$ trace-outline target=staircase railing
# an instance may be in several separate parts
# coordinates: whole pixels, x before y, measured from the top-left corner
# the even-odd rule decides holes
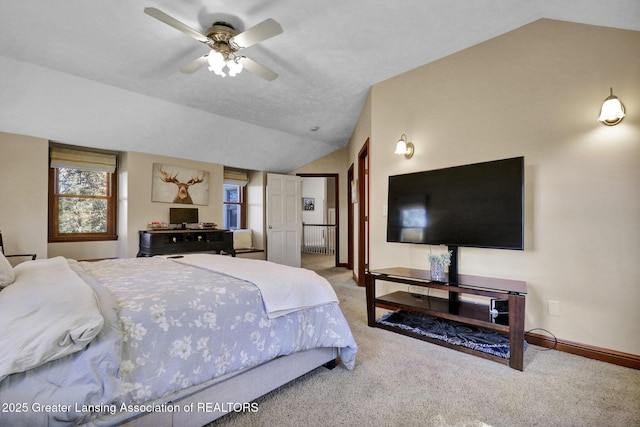
[[[335,236],[336,228],[335,224],[309,224],[303,223],[302,250],[303,253],[318,254],[335,254],[336,241]]]

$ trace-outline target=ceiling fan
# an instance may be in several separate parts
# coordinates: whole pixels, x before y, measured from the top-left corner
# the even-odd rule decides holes
[[[223,77],[227,75],[224,70],[226,67],[228,75],[233,76],[245,69],[269,81],[274,80],[279,75],[270,69],[243,55],[238,54],[239,51],[282,33],[282,27],[274,20],[269,18],[239,34],[231,24],[224,22],[214,22],[210,28],[206,30],[206,35],[199,32],[154,7],[147,7],[143,11],[148,15],[182,32],[196,40],[205,44],[212,49],[209,53],[179,68],[181,72],[190,74],[209,64],[209,70]]]

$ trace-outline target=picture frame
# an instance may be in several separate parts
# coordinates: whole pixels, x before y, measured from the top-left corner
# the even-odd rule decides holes
[[[209,205],[209,172],[195,169],[186,168],[158,163],[154,163],[152,175],[152,202],[171,203],[193,205]]]
[[[315,199],[313,198],[303,197],[302,200],[302,207],[304,211],[314,211],[315,209]]]

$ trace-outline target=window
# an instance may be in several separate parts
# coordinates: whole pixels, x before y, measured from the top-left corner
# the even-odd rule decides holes
[[[246,191],[246,186],[248,183],[248,172],[241,170],[230,169],[224,168],[223,202],[224,207],[223,216],[223,228],[232,230],[239,229],[243,229],[247,227]]]
[[[228,229],[239,229],[246,228],[246,220],[245,187],[241,185],[225,183],[223,191],[224,195],[223,201],[224,205],[224,215],[223,228]]]
[[[51,165],[49,175],[49,242],[97,241],[102,240],[117,240],[117,174],[115,168],[115,155],[51,148]]]

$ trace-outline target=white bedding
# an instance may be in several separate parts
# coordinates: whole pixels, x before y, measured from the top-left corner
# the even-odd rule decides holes
[[[78,284],[77,289],[56,293],[72,300],[77,309],[95,309],[97,303],[104,324],[97,336],[85,348],[23,372],[12,373],[0,381],[0,401],[8,407],[38,408],[45,404],[61,410],[0,413],[0,426],[25,427],[44,425],[59,427],[103,422],[112,426],[114,412],[122,411],[122,405],[141,404],[152,401],[163,402],[184,390],[236,372],[240,372],[285,355],[323,347],[338,349],[340,360],[347,369],[354,369],[357,347],[349,327],[337,303],[317,305],[271,319],[266,313],[261,293],[257,286],[245,280],[199,267],[154,257],[84,262],[67,261],[74,275],[66,267],[64,277],[53,273],[57,265],[49,265],[53,270],[38,271],[25,301],[60,287],[66,290],[68,283]],[[53,307],[64,308],[63,312],[38,321],[46,327],[56,325],[74,313],[72,309],[49,304]],[[324,291],[321,281],[318,286],[325,299],[333,300],[335,293]],[[125,418],[147,410],[124,410]],[[19,290],[23,285],[14,283],[2,291]],[[225,261],[231,258],[218,255],[205,255],[213,259]],[[28,262],[37,267],[60,262]],[[306,294],[306,285],[291,288]],[[264,267],[269,265],[255,260],[246,260]],[[28,319],[20,320],[20,326],[28,326]],[[83,291],[92,298],[78,298]],[[306,297],[294,299],[305,304]],[[2,297],[12,296],[12,291]]]
[[[296,268],[267,261],[255,260],[224,256],[213,256],[209,254],[186,254],[179,258],[171,258],[173,261],[209,270],[247,281],[257,286],[262,295],[267,314],[270,319],[276,318],[298,310],[314,307],[330,303],[338,303],[337,295],[327,280],[311,270]],[[305,293],[298,292],[304,286]]]
[[[81,350],[89,344],[100,332],[104,322],[95,293],[69,266],[65,258],[57,257],[22,263],[15,268],[15,282],[0,293],[0,375],[0,381],[10,374],[22,372]]]

